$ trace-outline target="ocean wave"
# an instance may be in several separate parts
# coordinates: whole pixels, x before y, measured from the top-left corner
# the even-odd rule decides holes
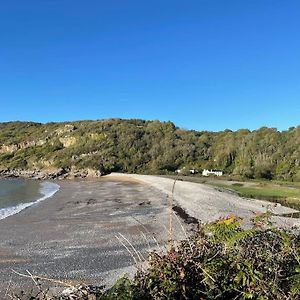
[[[0,209],[0,220],[4,219],[8,217],[16,214],[27,208],[40,202],[51,197],[59,190],[60,186],[57,184],[50,182],[41,182],[40,192],[43,196],[35,201],[26,203],[22,203],[15,206]]]

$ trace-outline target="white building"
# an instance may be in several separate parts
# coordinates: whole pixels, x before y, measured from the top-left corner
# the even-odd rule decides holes
[[[221,170],[210,170],[204,169],[202,173],[203,176],[208,176],[213,175],[218,176],[222,176],[224,172]]]
[[[183,169],[177,169],[175,172],[179,174],[182,173],[187,173],[186,168],[187,167],[183,167]],[[198,170],[196,169],[190,169],[187,171],[191,174],[197,174],[198,172]]]

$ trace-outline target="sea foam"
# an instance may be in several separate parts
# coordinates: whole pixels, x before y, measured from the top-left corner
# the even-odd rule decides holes
[[[40,198],[32,202],[22,203],[15,206],[3,208],[0,209],[0,220],[16,214],[25,209],[42,201],[51,197],[59,190],[60,186],[57,184],[50,182],[41,182],[40,192],[43,196]]]

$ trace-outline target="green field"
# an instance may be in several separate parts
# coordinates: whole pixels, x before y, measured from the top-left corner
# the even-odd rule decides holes
[[[219,184],[212,184],[210,185],[226,188],[234,191],[238,193],[242,197],[266,200],[274,202],[278,202],[287,206],[295,208],[300,210],[300,189],[281,186],[275,185],[271,183],[267,185],[261,185],[259,184],[252,187],[248,187],[240,186],[232,184],[233,185]]]

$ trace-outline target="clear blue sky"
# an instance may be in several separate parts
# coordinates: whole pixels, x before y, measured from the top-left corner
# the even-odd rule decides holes
[[[0,121],[19,120],[29,120],[41,122],[86,119],[98,119],[115,117],[169,120],[184,128],[215,130],[246,128],[254,129],[265,125],[282,129],[300,124],[300,0],[274,0],[153,0],[149,1],[137,0],[85,0],[10,0],[1,2],[0,13]]]

